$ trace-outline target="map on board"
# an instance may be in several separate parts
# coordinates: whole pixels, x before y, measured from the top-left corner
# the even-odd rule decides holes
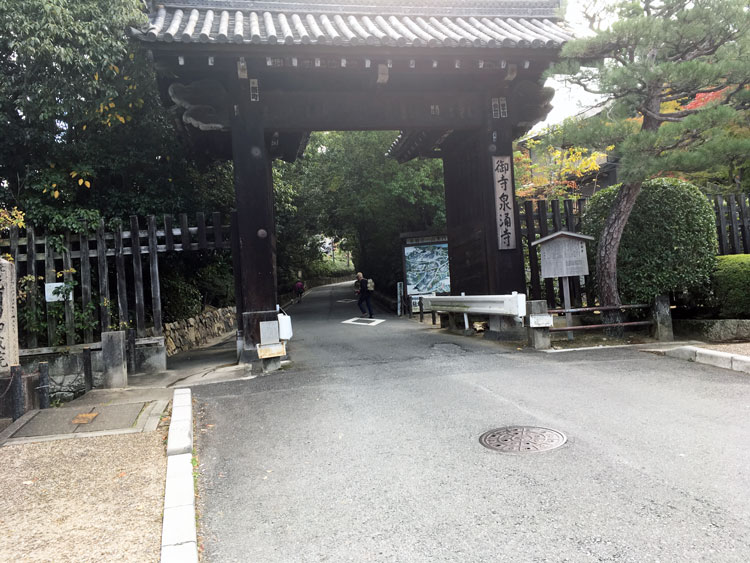
[[[450,293],[450,281],[448,251],[448,243],[439,243],[405,247],[406,278],[407,290],[408,295],[436,293]]]

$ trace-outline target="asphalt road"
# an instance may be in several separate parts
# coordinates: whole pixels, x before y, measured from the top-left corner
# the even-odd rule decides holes
[[[358,314],[349,285],[315,289],[291,309],[295,333],[291,368],[261,378],[194,387],[200,407],[197,447],[200,460],[201,520],[207,562],[444,562],[750,562],[750,378],[745,375],[623,348],[548,354],[507,348],[476,338],[455,336],[416,322],[375,313],[386,321],[374,327],[341,323]],[[484,431],[507,425],[530,425],[558,429],[569,438],[563,447],[544,453],[506,454],[485,449],[477,440]]]

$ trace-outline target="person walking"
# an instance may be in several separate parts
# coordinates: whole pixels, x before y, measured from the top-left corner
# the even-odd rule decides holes
[[[302,280],[298,280],[295,284],[294,288],[297,298],[297,302],[299,303],[305,290],[305,285],[303,281]]]
[[[364,318],[369,312],[369,318],[373,318],[373,312],[371,302],[371,293],[374,288],[374,283],[363,276],[362,272],[358,272],[356,276],[357,278],[354,284],[355,290],[359,297],[358,302],[358,306]],[[365,311],[365,303],[367,307]]]

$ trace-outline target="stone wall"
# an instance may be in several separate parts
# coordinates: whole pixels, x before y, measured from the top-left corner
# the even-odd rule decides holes
[[[675,335],[682,338],[694,338],[716,342],[723,342],[735,340],[750,340],[750,319],[725,319],[703,320],[675,319],[673,323]]]
[[[236,330],[236,307],[227,307],[220,309],[208,309],[199,315],[188,319],[164,324],[164,333],[167,356],[171,356],[179,352],[186,351],[201,346],[214,338],[222,336],[229,332]]]

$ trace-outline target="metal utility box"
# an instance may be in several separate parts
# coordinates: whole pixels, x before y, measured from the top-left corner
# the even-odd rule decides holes
[[[564,231],[560,231],[532,242],[532,246],[541,245],[541,271],[543,279],[549,278],[581,276],[589,274],[586,246],[586,241],[595,240],[590,236]]]

